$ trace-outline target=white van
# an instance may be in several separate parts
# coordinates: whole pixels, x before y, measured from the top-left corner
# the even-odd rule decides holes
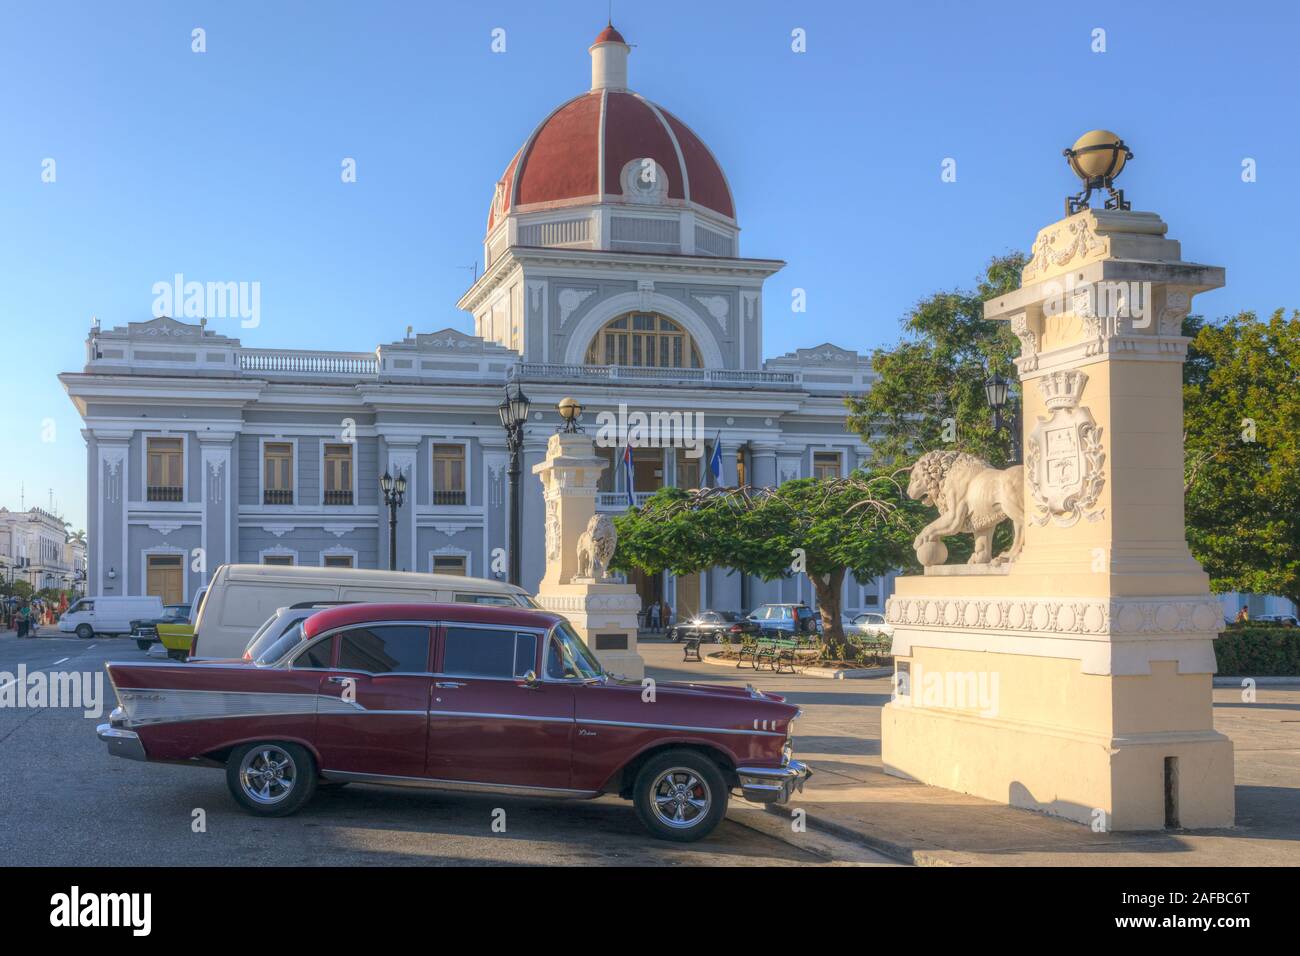
[[[80,600],[68,608],[58,620],[58,631],[65,633],[75,633],[79,638],[89,639],[97,635],[130,634],[133,621],[160,618],[163,614],[163,603],[160,596],[100,596]]]
[[[453,575],[323,567],[237,564],[221,566],[213,576],[204,599],[198,607],[191,657],[228,659],[241,657],[251,637],[279,608],[306,603],[471,603],[534,608],[538,606],[523,588],[497,581]]]

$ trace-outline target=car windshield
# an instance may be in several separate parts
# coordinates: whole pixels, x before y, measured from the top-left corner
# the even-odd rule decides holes
[[[172,605],[164,608],[163,619],[170,621],[188,621],[190,610],[190,605]]]
[[[268,631],[263,637],[264,647],[257,649],[249,647],[248,655],[255,664],[264,666],[274,664],[282,659],[287,655],[299,644],[305,640],[302,627],[302,621],[297,621],[277,638],[270,638],[274,631]]]
[[[591,680],[600,678],[605,675],[602,667],[585,643],[581,640],[567,623],[561,623],[554,626],[549,640],[546,666],[548,679],[575,679]]]

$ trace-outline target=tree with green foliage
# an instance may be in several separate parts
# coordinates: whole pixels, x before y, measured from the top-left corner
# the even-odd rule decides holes
[[[862,436],[880,465],[907,465],[925,451],[940,449],[970,452],[1000,467],[1010,456],[1010,429],[995,432],[983,385],[990,375],[999,374],[1013,382],[1019,378],[1011,360],[1019,354],[1019,343],[1006,322],[984,320],[983,302],[1018,289],[1025,258],[1020,252],[992,258],[975,289],[938,292],[920,301],[903,320],[904,339],[892,349],[876,349],[871,364],[878,377],[867,394],[845,398],[849,409],[848,426]]]
[[[790,480],[775,488],[660,489],[644,505],[614,518],[619,540],[612,565],[617,571],[638,568],[647,573],[668,571],[680,577],[720,565],[770,581],[801,572],[807,576],[816,594],[828,652],[843,657],[846,643],[841,621],[841,590],[847,572],[864,581],[900,567],[916,567],[911,542],[927,519],[924,508],[906,496],[906,476],[893,472],[868,473],[859,471],[845,478]]]
[[[1287,318],[1279,308],[1266,322],[1246,311],[1219,324],[1206,324],[1194,317],[1185,324],[1184,333],[1194,337],[1184,369],[1185,479],[1187,535],[1190,549],[1209,574],[1213,590],[1283,595],[1300,605],[1300,436],[1300,311]]]

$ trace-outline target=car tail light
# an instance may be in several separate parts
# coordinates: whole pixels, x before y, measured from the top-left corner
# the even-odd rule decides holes
[[[740,633],[743,629],[740,624],[734,624],[729,627],[729,633]]]

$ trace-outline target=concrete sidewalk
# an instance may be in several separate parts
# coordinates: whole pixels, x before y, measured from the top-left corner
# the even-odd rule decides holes
[[[855,842],[901,862],[929,865],[1063,866],[1229,866],[1300,865],[1300,689],[1259,685],[1255,702],[1246,702],[1240,688],[1214,688],[1216,728],[1234,740],[1237,827],[1231,830],[1186,832],[1094,833],[1084,825],[885,775],[880,758],[880,714],[892,691],[888,679],[841,681],[682,662],[680,646],[648,641],[641,648],[651,675],[661,679],[753,684],[762,690],[781,694],[804,710],[794,738],[795,753],[816,771],[803,793],[780,812],[804,811],[809,829]],[[786,824],[772,831],[798,846],[807,837]]]

